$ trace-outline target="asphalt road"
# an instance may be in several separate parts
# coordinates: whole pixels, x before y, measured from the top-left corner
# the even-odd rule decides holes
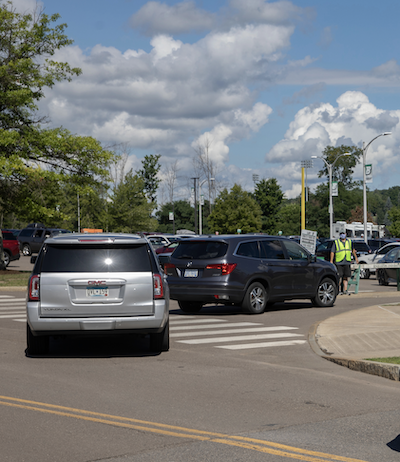
[[[311,324],[346,311],[380,303],[400,301],[395,285],[382,287],[373,279],[361,283],[359,296],[341,296],[331,309],[313,308],[309,302],[288,302],[275,305],[273,310],[258,316],[250,316],[237,309],[209,306],[195,316],[183,315],[175,302],[171,302],[171,350],[160,355],[149,354],[147,338],[130,338],[52,339],[50,354],[45,357],[26,357],[25,350],[24,292],[0,291],[0,383],[1,461],[82,462],[97,460],[118,462],[199,461],[326,461],[337,460],[346,461],[392,462],[400,460],[399,411],[399,384],[383,378],[352,371],[329,362],[314,354],[306,339]],[[260,334],[262,338],[247,338]]]

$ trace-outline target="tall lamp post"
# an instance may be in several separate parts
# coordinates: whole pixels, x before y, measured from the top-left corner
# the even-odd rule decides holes
[[[329,164],[323,157],[319,156],[312,156],[310,157],[314,159],[319,158],[323,160],[328,170],[329,178],[329,207],[330,227],[330,239],[333,239],[333,208],[332,187],[332,171],[335,164],[338,159],[343,156],[349,156],[352,154],[350,153],[345,153],[340,155],[336,158],[332,164]]]
[[[392,135],[391,134],[391,132],[386,132],[381,134],[380,134],[371,140],[366,146],[364,141],[363,144],[363,209],[364,231],[364,239],[365,243],[368,243],[367,226],[367,202],[366,179],[366,156],[368,148],[371,144],[373,141],[382,136]]]
[[[201,188],[206,181],[208,181],[209,180],[205,179],[200,183],[199,184],[199,234],[202,235],[202,205]],[[210,183],[213,184],[214,180],[214,178],[210,178]]]

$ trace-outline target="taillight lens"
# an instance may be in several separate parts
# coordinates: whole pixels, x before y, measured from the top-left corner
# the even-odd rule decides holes
[[[233,263],[229,264],[230,263],[225,263],[221,264],[213,264],[207,265],[206,269],[217,269],[221,270],[221,274],[224,275],[228,275],[236,268],[237,264]]]
[[[164,266],[165,273],[168,269],[172,269],[175,268],[175,265],[171,263],[165,263]]]
[[[157,274],[154,274],[153,277],[153,287],[154,299],[160,299],[164,298],[163,285],[163,283],[161,275]]]
[[[40,278],[38,275],[34,275],[30,277],[29,284],[29,300],[32,301],[39,301],[40,299]]]

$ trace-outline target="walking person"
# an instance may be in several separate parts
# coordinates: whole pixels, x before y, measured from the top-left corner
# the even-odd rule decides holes
[[[340,279],[340,284],[343,288],[339,294],[348,293],[348,278],[351,277],[351,256],[353,253],[356,263],[359,263],[357,255],[353,245],[352,241],[346,237],[346,233],[341,233],[340,238],[335,240],[331,248],[330,258],[330,262],[335,264],[338,270],[339,275]]]

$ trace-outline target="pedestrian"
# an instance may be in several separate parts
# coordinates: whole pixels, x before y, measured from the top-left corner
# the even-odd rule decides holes
[[[340,233],[340,238],[335,240],[331,248],[330,258],[330,262],[335,264],[338,270],[339,275],[340,279],[340,287],[342,287],[342,291],[339,292],[339,294],[348,293],[348,278],[351,277],[351,256],[353,253],[356,263],[359,263],[356,251],[351,240],[346,237],[346,233]]]

